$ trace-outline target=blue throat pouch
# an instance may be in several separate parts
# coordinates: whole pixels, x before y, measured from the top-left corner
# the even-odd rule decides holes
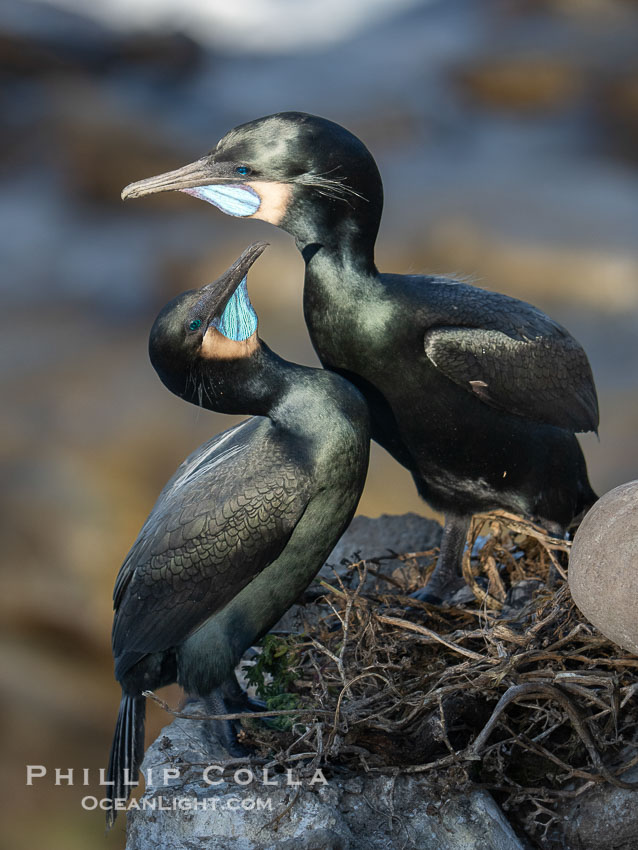
[[[209,185],[180,190],[186,193],[217,206],[220,210],[229,215],[237,217],[244,217],[252,215],[259,209],[261,202],[259,195],[250,187],[241,185]]]
[[[257,330],[258,320],[249,298],[247,288],[247,278],[245,277],[239,285],[228,302],[220,319],[216,320],[213,324],[226,338],[235,341],[243,341],[247,339]]]

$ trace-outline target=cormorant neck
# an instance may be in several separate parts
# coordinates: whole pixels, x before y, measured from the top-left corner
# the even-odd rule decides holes
[[[325,197],[309,187],[297,188],[280,226],[294,237],[307,265],[318,253],[331,258],[334,263],[348,267],[363,275],[377,274],[374,258],[374,249],[382,211],[382,190],[379,184],[376,191],[370,193],[370,199],[357,197],[335,198]]]
[[[201,363],[198,379],[191,383],[188,395],[184,394],[183,398],[205,408],[219,412],[238,415],[261,415],[276,420],[279,410],[288,394],[302,375],[315,370],[286,361],[273,352],[263,341],[259,340],[259,344],[249,357],[242,357],[212,364]]]

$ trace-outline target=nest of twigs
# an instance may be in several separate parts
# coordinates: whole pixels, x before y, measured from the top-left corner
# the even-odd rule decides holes
[[[620,777],[638,762],[638,657],[630,655],[595,630],[575,607],[567,588],[565,565],[570,543],[548,536],[541,527],[500,511],[475,517],[462,569],[468,586],[463,603],[439,607],[413,600],[408,594],[426,584],[438,551],[391,554],[347,564],[310,591],[313,623],[302,634],[268,635],[259,659],[247,675],[267,702],[268,712],[225,716],[242,719],[242,740],[256,752],[249,761],[311,773],[318,767],[339,773],[419,774],[440,800],[450,791],[490,790],[515,824],[541,849],[563,847],[561,821],[570,802],[599,784],[638,789]],[[202,717],[174,711],[150,692],[146,694],[178,717]]]
[[[548,536],[540,527],[503,513],[476,516],[463,569],[472,599],[454,606],[434,606],[408,598],[411,591],[423,585],[434,563],[437,552],[393,554],[354,563],[335,573],[333,581],[320,583],[325,594],[312,602],[321,612],[318,623],[304,634],[277,638],[269,649],[275,678],[261,688],[270,699],[269,707],[281,706],[288,728],[275,731],[255,722],[244,724],[244,738],[262,753],[283,763],[361,772],[408,773],[425,775],[439,793],[480,787],[490,790],[515,822],[540,846],[549,847],[558,835],[556,809],[561,800],[577,797],[600,782],[633,788],[619,776],[638,761],[637,657],[627,654],[594,629],[571,602],[564,565],[569,543]]]

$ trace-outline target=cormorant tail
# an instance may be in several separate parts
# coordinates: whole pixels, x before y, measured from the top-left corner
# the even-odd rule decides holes
[[[123,693],[121,701],[113,740],[111,748],[107,777],[109,782],[107,794],[112,806],[106,812],[107,829],[111,829],[116,817],[115,800],[128,800],[132,784],[139,779],[139,769],[144,755],[145,697],[137,695],[133,696]]]

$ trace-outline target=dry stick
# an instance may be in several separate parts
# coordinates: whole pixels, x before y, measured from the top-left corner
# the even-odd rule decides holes
[[[274,831],[277,831],[280,821],[292,808],[296,802],[301,792],[301,788],[297,788],[294,796],[290,803],[277,815],[271,820],[265,824],[260,828],[260,832],[266,828],[273,827]]]
[[[393,831],[393,821],[397,820],[406,833],[407,839],[402,846],[401,850],[406,847],[410,837],[407,827],[403,818],[395,813],[393,801],[394,789],[396,782],[396,773],[391,777],[392,781],[392,786],[390,792],[389,810],[385,811],[374,806],[364,794],[362,794],[363,799],[366,803],[375,813],[388,818],[388,827],[391,833]]]
[[[435,553],[437,549],[429,549],[429,550],[407,553],[398,553],[388,550],[389,554],[359,560],[348,564],[347,569],[352,570],[372,564],[379,566],[384,562],[393,560],[406,561],[427,557],[432,557]],[[401,586],[396,579],[381,573],[380,577],[389,583],[397,586]],[[371,571],[374,576],[379,574]]]
[[[343,634],[343,638],[339,654],[340,666],[340,670],[345,683],[343,660],[349,637],[350,617],[353,606],[359,597],[359,592],[365,581],[367,576],[367,565],[364,561],[363,567],[363,571],[360,575],[360,580],[353,596],[348,596],[342,622]]]
[[[531,739],[534,743],[538,743],[548,737],[554,732],[564,724],[564,717],[560,717],[560,719],[552,725],[545,729],[537,735]]]
[[[282,753],[277,754],[277,756],[268,761],[264,764],[265,769],[269,769],[277,765],[282,766],[287,763],[301,760],[314,758],[316,754],[311,751],[294,754],[287,756],[285,762],[280,757]]]
[[[525,734],[518,734],[513,731],[507,723],[503,723],[505,728],[522,747],[530,750],[556,764],[568,773],[570,777],[575,776],[591,781],[596,781],[596,777],[587,771],[580,768],[575,768],[565,762],[538,743],[536,739],[531,739]]]
[[[528,630],[528,634],[532,637],[536,636],[538,632],[539,632],[556,619],[557,614],[557,610],[553,609],[548,615],[539,620],[532,626]]]
[[[506,591],[497,569],[496,564],[496,560],[493,554],[489,554],[485,560],[485,569],[488,579],[488,588],[495,588],[496,592],[492,592],[490,596],[498,600],[502,605],[506,598]]]
[[[368,567],[368,573],[375,578],[379,578],[391,585],[398,588],[400,590],[404,590],[404,584],[390,575],[381,572],[377,569],[371,568],[373,567]],[[370,561],[370,563],[375,563],[374,561]]]
[[[324,580],[320,580],[319,584],[330,592],[340,597],[345,600],[351,598],[347,593],[335,587]],[[356,603],[367,607],[368,601],[362,598],[358,598]]]
[[[443,699],[439,693],[437,701],[438,702],[439,718],[441,726],[443,742],[444,742],[450,754],[455,754],[455,751],[450,742],[447,730],[447,725],[443,705]]]
[[[152,691],[148,690],[142,692],[143,696],[152,700],[165,711],[175,717],[180,719],[205,720],[234,720],[260,718],[306,714],[316,714],[331,715],[334,713],[327,710],[314,708],[310,709],[302,709],[278,710],[255,712],[246,712],[210,715],[205,713],[191,714],[179,711],[172,708]]]
[[[576,636],[582,632],[587,632],[588,628],[587,624],[581,622],[574,626],[567,635],[551,644],[545,649],[548,651],[553,651],[571,642]]]
[[[608,704],[598,697],[587,688],[570,682],[557,681],[558,676],[554,681],[564,689],[569,691],[574,694],[582,697],[595,705],[605,713],[609,713],[613,710]]]
[[[337,702],[334,712],[333,726],[328,741],[328,749],[330,749],[337,734],[341,704],[345,694],[351,687],[356,682],[363,679],[372,677],[381,679],[385,683],[388,688],[392,687],[387,679],[378,673],[374,672],[368,672],[361,674],[345,684],[340,693]]]
[[[556,570],[564,581],[567,581],[567,573],[561,565],[551,549],[541,540],[541,543],[544,547],[552,563],[552,565]],[[568,551],[566,550],[560,550],[563,551]]]
[[[534,798],[541,797],[541,799],[574,799],[581,795],[586,791],[595,786],[596,782],[592,780],[586,782],[581,786],[572,790],[531,787],[522,786],[515,783],[510,784],[480,783],[474,783],[475,788],[502,792],[510,794],[514,791],[518,792],[519,800],[521,794]]]
[[[503,603],[481,588],[477,583],[471,568],[471,554],[478,531],[482,523],[476,520],[477,514],[472,519],[469,536],[470,543],[465,547],[461,564],[463,577],[466,583],[471,589],[476,599],[482,603],[488,608],[494,610],[499,611],[503,608]]]
[[[638,764],[638,755],[635,755],[630,761],[626,763],[619,768],[615,770],[616,776],[621,775],[629,770]]]
[[[620,780],[611,774],[604,764],[582,719],[579,712],[567,695],[558,688],[547,684],[525,683],[511,686],[500,699],[485,727],[466,752],[467,757],[479,759],[479,754],[496,725],[500,716],[509,704],[523,697],[531,698],[548,698],[556,700],[565,708],[574,728],[587,750],[594,765],[598,770],[602,777],[615,786],[631,790],[638,790],[638,783],[631,783]]]
[[[411,597],[399,595],[381,595],[381,601],[389,600],[392,605],[397,603],[411,606],[426,610],[430,613],[435,613],[438,606],[426,602],[422,602]],[[323,580],[318,583],[330,592],[350,602],[368,610],[370,605],[368,600],[359,596],[359,587],[352,597],[350,595],[336,588]],[[468,611],[464,609],[458,609],[450,608],[449,612],[456,611],[465,616],[473,616],[476,612]],[[443,642],[443,639],[434,632],[427,631],[428,635],[433,636],[438,641]],[[380,616],[375,615],[375,619],[383,621]],[[341,622],[341,617],[337,614],[338,617]]]
[[[376,597],[376,601],[390,607],[395,607],[410,608],[424,612],[432,619],[445,624],[447,621],[440,613],[440,607],[432,603],[424,602],[413,597],[400,594],[380,594]],[[446,613],[452,615],[462,616],[469,620],[476,618],[478,612],[470,610],[450,606],[445,609]]]
[[[319,641],[311,637],[311,642],[314,647],[329,657],[336,665],[339,670],[345,682],[345,676],[342,663],[339,658],[326,647]]]
[[[465,656],[473,660],[489,663],[495,663],[498,659],[490,659],[478,653],[460,646],[444,638],[435,632],[422,626],[403,619],[376,614],[375,618],[380,622],[403,629],[415,632],[441,644],[445,646],[450,650]]]
[[[552,564],[564,580],[568,577],[554,555],[553,550],[569,552],[571,546],[570,542],[548,535],[546,531],[532,522],[505,511],[496,511],[488,513],[473,515],[469,536],[471,543],[466,547],[462,560],[462,571],[464,578],[478,600],[493,610],[501,610],[503,602],[484,590],[477,584],[471,569],[471,552],[480,528],[484,523],[495,520],[516,532],[525,534],[538,540],[547,552]]]
[[[452,765],[457,764],[459,760],[459,754],[453,754],[438,759],[432,762],[420,765],[416,765],[400,768],[401,772],[408,774],[426,772],[435,769]],[[377,769],[373,768],[376,772],[382,772],[388,768]]]
[[[571,654],[564,657],[572,661],[576,661],[585,664],[591,665],[595,664],[600,665],[607,665],[625,667],[638,667],[638,658],[631,658],[627,657],[617,658],[601,658],[593,659],[584,655]]]
[[[297,746],[302,742],[308,739],[316,729],[316,726],[309,726],[293,743],[289,745],[284,754],[285,758],[291,756],[293,748]]]
[[[571,548],[571,544],[569,541],[551,536],[540,526],[530,521],[511,513],[501,510],[495,510],[495,511],[483,514],[475,514],[474,517],[477,522],[481,523],[495,519],[509,528],[518,533],[525,534],[538,540],[549,548],[561,551],[569,552]]]

